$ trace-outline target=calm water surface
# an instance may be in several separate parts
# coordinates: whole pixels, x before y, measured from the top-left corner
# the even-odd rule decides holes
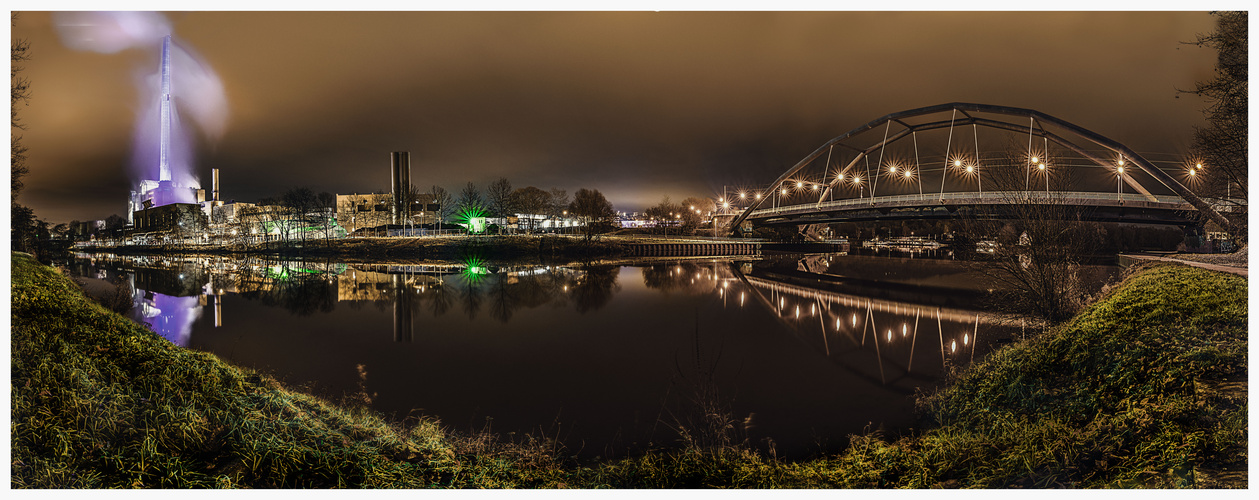
[[[797,457],[843,448],[850,434],[881,427],[893,433],[914,426],[912,394],[937,385],[946,367],[980,359],[1001,340],[1022,335],[1020,326],[983,310],[980,300],[991,286],[972,263],[933,259],[833,254],[780,256],[754,260],[684,260],[590,267],[496,266],[475,260],[455,263],[354,263],[79,255],[70,269],[101,291],[107,282],[121,283],[134,299],[133,316],[179,346],[211,352],[231,362],[270,373],[288,384],[336,401],[363,401],[398,420],[426,414],[461,432],[488,428],[507,437],[528,433],[560,440],[570,452],[584,456],[618,456],[648,448],[676,445],[682,432],[703,427],[705,409],[718,408],[734,418],[737,439],[782,456]],[[1100,278],[1117,272],[1113,266],[1090,268]]]

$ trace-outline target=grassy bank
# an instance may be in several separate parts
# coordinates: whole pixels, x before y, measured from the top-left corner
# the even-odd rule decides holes
[[[920,401],[929,425],[908,437],[891,442],[876,435],[855,436],[846,453],[807,461],[783,462],[736,446],[666,450],[614,461],[577,463],[543,443],[500,443],[487,436],[453,436],[432,419],[392,426],[367,410],[333,404],[287,390],[267,376],[228,365],[213,356],[179,348],[85,298],[67,278],[19,253],[13,256],[12,430],[14,487],[708,487],[1006,487],[1083,486],[1211,487],[1246,486],[1246,280],[1189,267],[1164,265],[1145,268],[1055,332],[1000,350],[961,374],[943,390]]]
[[[212,355],[178,348],[130,320],[107,311],[83,296],[69,279],[23,254],[13,254],[12,408],[13,486],[46,488],[179,487],[413,487],[440,486],[527,487],[551,485],[543,472],[556,469],[539,447],[501,445],[447,437],[434,421],[421,421],[405,428],[389,425],[368,411],[338,406],[282,388],[271,378],[226,364]]]

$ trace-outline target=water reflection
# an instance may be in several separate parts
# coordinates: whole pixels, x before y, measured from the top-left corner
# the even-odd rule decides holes
[[[332,313],[341,302],[358,309],[366,304],[391,313],[394,342],[414,341],[419,310],[438,318],[457,307],[470,322],[485,314],[500,323],[509,323],[519,310],[543,307],[570,307],[580,315],[608,306],[620,290],[620,266],[553,267],[549,266],[494,266],[477,259],[455,262],[347,264],[343,263],[197,257],[120,257],[108,255],[80,255],[73,272],[102,278],[120,273],[131,276],[134,284],[135,317],[178,345],[188,346],[192,324],[200,317],[202,307],[213,306],[215,328],[223,325],[222,295],[231,294],[300,316]],[[644,286],[668,295],[695,296],[715,294],[723,309],[757,307],[771,312],[783,330],[812,345],[837,364],[892,386],[909,376],[911,384],[922,379],[912,376],[917,355],[918,371],[936,377],[948,363],[968,362],[986,347],[978,338],[992,339],[1009,336],[1009,318],[953,306],[973,291],[952,289],[944,295],[938,287],[879,281],[854,275],[871,274],[870,265],[843,276],[836,274],[836,255],[803,255],[757,261],[694,260],[648,264],[640,267]],[[925,361],[926,339],[937,341],[939,363]],[[866,371],[853,358],[865,355],[876,364]],[[842,260],[866,257],[839,256]]]
[[[503,265],[472,259],[461,262],[345,263],[256,259],[84,256],[70,266],[75,274],[103,278],[127,277],[134,284],[137,316],[174,343],[213,352],[233,362],[261,369],[332,399],[348,393],[371,393],[373,408],[395,415],[431,414],[457,427],[478,427],[491,415],[499,432],[534,432],[562,421],[574,447],[600,454],[667,442],[674,423],[693,429],[716,407],[736,416],[748,439],[786,454],[810,452],[823,435],[837,443],[877,421],[893,429],[913,425],[912,401],[906,396],[937,383],[950,365],[981,359],[994,340],[1014,335],[1005,318],[967,307],[967,298],[984,292],[965,263],[842,255],[807,255],[737,261],[705,259],[642,262],[633,266],[585,266]],[[687,420],[683,399],[703,402],[697,417]]]
[[[724,309],[754,307],[771,312],[783,332],[816,349],[840,369],[869,381],[908,394],[923,384],[938,379],[949,365],[967,363],[987,352],[993,340],[1009,338],[1013,331],[1011,317],[955,306],[982,293],[976,290],[916,285],[837,275],[837,263],[847,257],[835,254],[790,256],[756,262],[696,261],[648,265],[642,270],[645,286],[670,294],[714,294]],[[954,270],[936,270],[927,276],[939,284],[944,274],[974,286],[977,276],[964,264]],[[860,274],[876,275],[878,266],[862,257]],[[987,341],[977,342],[980,333]]]
[[[149,325],[154,332],[182,347],[188,346],[193,322],[200,317],[202,307],[198,300],[199,296],[173,296],[136,289],[133,300],[134,306],[134,318]]]

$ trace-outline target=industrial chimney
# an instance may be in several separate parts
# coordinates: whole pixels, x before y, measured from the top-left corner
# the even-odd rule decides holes
[[[212,202],[219,202],[219,168],[212,168]]]
[[[409,151],[391,152],[392,209],[393,224],[401,224],[409,218],[409,206],[407,198],[410,186],[409,173]]]

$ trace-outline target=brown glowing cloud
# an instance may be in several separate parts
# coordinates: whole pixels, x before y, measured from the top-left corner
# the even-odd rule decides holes
[[[641,209],[667,194],[675,199],[718,192],[725,186],[768,182],[824,141],[881,115],[956,100],[1034,108],[1096,130],[1142,151],[1181,153],[1202,116],[1197,98],[1176,98],[1175,89],[1209,77],[1215,54],[1179,43],[1211,30],[1214,21],[1207,13],[365,13],[210,12],[169,15],[176,33],[213,65],[225,84],[231,120],[221,141],[201,145],[198,168],[203,180],[214,165],[222,169],[224,198],[252,201],[297,186],[343,193],[388,189],[388,152],[410,150],[414,182],[455,190],[470,180],[482,186],[501,175],[520,187],[600,188],[619,209]],[[101,218],[121,211],[129,182],[124,169],[136,101],[129,71],[148,56],[137,51],[106,55],[70,51],[57,41],[46,13],[27,13],[15,25],[14,35],[31,40],[34,58],[25,66],[35,93],[30,106],[21,109],[32,170],[22,200],[50,220]]]

